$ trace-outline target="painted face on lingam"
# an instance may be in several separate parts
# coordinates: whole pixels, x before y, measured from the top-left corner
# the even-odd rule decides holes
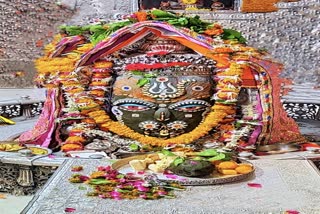
[[[127,68],[122,75],[118,76],[113,86],[112,111],[117,120],[139,133],[154,137],[165,138],[171,138],[191,131],[199,125],[205,117],[209,110],[212,104],[210,100],[213,92],[212,69],[213,66],[205,66],[199,63],[203,62],[207,59],[196,54],[183,54],[170,54],[163,56],[154,57],[145,55],[145,54],[127,58],[127,64],[123,67]],[[129,70],[136,69],[132,71]]]

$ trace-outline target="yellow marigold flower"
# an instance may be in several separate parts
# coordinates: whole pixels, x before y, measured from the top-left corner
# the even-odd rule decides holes
[[[93,172],[90,176],[90,178],[94,179],[98,178],[102,178],[106,176],[104,175],[107,174],[103,171],[95,171],[97,172]]]

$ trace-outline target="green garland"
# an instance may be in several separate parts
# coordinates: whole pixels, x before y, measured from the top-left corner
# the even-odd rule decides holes
[[[124,27],[139,21],[133,16],[129,17],[127,20],[118,22],[110,23],[107,24],[102,22],[97,24],[92,25],[80,26],[68,26],[64,25],[59,28],[61,31],[69,36],[73,36],[78,35],[87,36],[91,43],[96,44],[109,36],[116,31]],[[213,24],[208,22],[202,21],[198,15],[192,17],[188,17],[183,14],[177,14],[172,12],[159,10],[160,9],[153,9],[155,10],[148,11],[146,19],[151,20],[162,21],[167,23],[176,27],[182,27],[187,28],[197,33],[202,34],[208,29],[213,28]],[[241,33],[235,30],[231,29],[223,29],[223,34],[222,32],[221,38],[225,40],[232,40],[236,41],[240,43],[246,43],[246,39],[242,35]]]

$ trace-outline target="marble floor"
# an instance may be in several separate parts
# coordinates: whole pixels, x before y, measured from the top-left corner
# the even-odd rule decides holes
[[[0,213],[7,214],[19,214],[24,208],[32,198],[34,196],[15,196],[3,193],[0,192],[0,195],[4,195],[4,196],[3,200],[1,196],[0,201]]]

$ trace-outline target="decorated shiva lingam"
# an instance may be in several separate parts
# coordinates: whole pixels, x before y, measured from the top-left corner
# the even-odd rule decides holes
[[[37,78],[38,84],[48,88],[47,100],[39,120],[32,131],[22,134],[19,139],[21,142],[38,144],[47,147],[61,147],[62,151],[90,149],[105,150],[109,153],[116,152],[124,148],[139,148],[144,151],[164,148],[188,150],[219,149],[226,151],[243,150],[250,147],[251,152],[256,145],[264,145],[282,142],[304,142],[304,138],[300,135],[297,124],[287,116],[281,105],[279,94],[281,79],[277,78],[282,66],[273,62],[267,54],[246,45],[245,40],[238,31],[222,28],[218,23],[212,24],[203,21],[198,17],[188,17],[161,10],[153,10],[148,12],[139,11],[131,17],[135,22],[129,20],[104,26],[92,26],[111,36],[98,43],[96,35],[88,38],[86,28],[79,30],[80,34],[76,36],[68,36],[68,30],[55,39],[47,50],[46,55],[36,61],[39,74]],[[187,4],[196,4],[194,0]]]

